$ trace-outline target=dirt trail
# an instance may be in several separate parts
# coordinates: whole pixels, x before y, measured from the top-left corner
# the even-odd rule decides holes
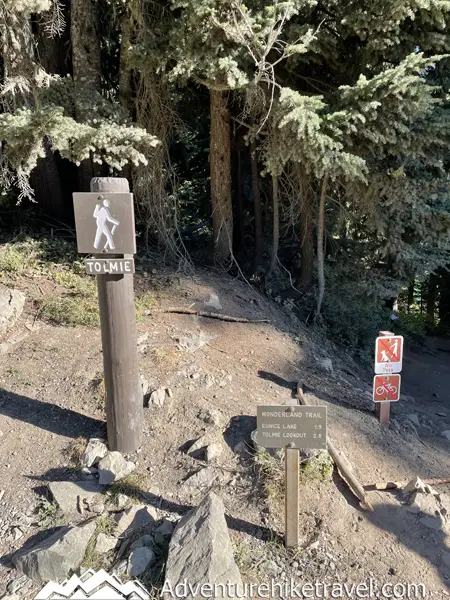
[[[266,540],[283,531],[282,510],[270,511],[250,454],[238,455],[232,450],[241,441],[247,441],[256,424],[257,403],[284,403],[291,394],[294,382],[302,381],[315,398],[329,407],[329,433],[337,447],[344,449],[362,483],[450,475],[449,444],[439,433],[450,426],[450,363],[448,352],[407,354],[403,376],[405,397],[392,409],[392,426],[381,429],[375,418],[371,396],[371,372],[333,357],[333,373],[319,366],[326,349],[314,344],[309,333],[278,308],[245,285],[231,279],[202,272],[195,282],[185,278],[165,291],[162,282],[157,295],[158,310],[138,321],[140,368],[151,388],[169,386],[174,397],[161,408],[151,407],[145,410],[145,437],[141,452],[132,457],[145,480],[143,485],[150,501],[164,513],[179,516],[204,495],[182,483],[200,467],[198,462],[181,450],[187,441],[205,434],[217,437],[217,432],[201,418],[206,409],[217,408],[222,416],[218,435],[226,445],[214,485],[226,502],[232,539],[239,554],[245,545],[256,558],[264,549]],[[4,341],[15,341],[0,358],[0,487],[6,491],[0,506],[0,589],[15,575],[9,557],[40,525],[32,525],[16,540],[12,512],[23,514],[35,508],[47,482],[72,476],[66,450],[75,438],[103,434],[103,406],[98,380],[102,365],[99,331],[81,327],[63,328],[41,323],[28,329],[34,318],[30,313]],[[396,493],[371,492],[374,513],[363,512],[337,476],[332,482],[311,482],[301,487],[301,543],[306,547],[315,542],[317,557],[310,560],[310,578],[361,582],[372,576],[381,582],[421,582],[440,599],[450,580],[450,552],[447,534],[426,528],[416,514],[407,511]],[[159,309],[170,306],[206,306],[212,294],[218,296],[224,314],[254,318],[270,318],[271,324],[227,323],[189,315],[165,314]],[[419,425],[412,425],[409,414],[417,414]],[[145,289],[149,282],[140,278],[136,285]],[[432,373],[432,377],[424,383],[421,371]],[[286,565],[285,571],[295,570],[295,559]]]

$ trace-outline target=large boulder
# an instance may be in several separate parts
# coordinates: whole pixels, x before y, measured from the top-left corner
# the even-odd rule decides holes
[[[233,552],[225,519],[223,502],[215,493],[210,492],[199,506],[183,517],[176,527],[170,542],[168,558],[166,566],[166,579],[163,590],[166,598],[173,597],[170,590],[175,591],[176,586],[186,581],[191,585],[186,591],[186,599],[193,599],[192,591],[197,585],[201,586],[205,584],[218,585],[215,589],[217,597],[227,597],[227,582],[231,584],[232,596],[236,597],[237,585],[242,591],[242,580],[234,559]]]
[[[86,500],[89,507],[101,498],[99,494],[103,491],[103,487],[99,485],[97,481],[59,481],[55,482],[50,482],[48,486],[51,493],[58,506],[67,518],[72,518],[80,517],[83,511],[86,507],[84,501]]]
[[[153,506],[139,504],[137,505],[133,505],[129,508],[121,512],[114,515],[114,518],[117,524],[115,534],[120,536],[124,535],[125,537],[133,531],[139,529],[153,525],[158,518],[157,511]]]
[[[21,315],[25,304],[26,297],[22,292],[2,286],[0,286],[0,335],[4,333],[13,326]]]
[[[20,550],[13,556],[12,561],[16,568],[33,580],[43,582],[51,580],[59,582],[68,577],[70,571],[78,568],[83,560],[88,543],[96,528],[97,524],[94,519],[79,526],[67,526],[60,528],[50,536],[28,549],[26,548]]]

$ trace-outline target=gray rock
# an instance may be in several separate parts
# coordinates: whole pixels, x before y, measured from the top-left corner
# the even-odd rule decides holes
[[[207,462],[212,462],[219,458],[221,455],[223,451],[223,446],[218,443],[214,443],[207,446],[205,456]]]
[[[131,531],[154,524],[154,522],[158,519],[156,510],[154,507],[140,504],[141,505],[133,505],[129,508],[113,516],[117,523],[116,534],[119,535],[128,535]]]
[[[6,587],[6,590],[8,594],[16,594],[19,590],[23,588],[28,581],[32,582],[29,579],[26,575],[22,575],[22,576],[15,579],[9,581]]]
[[[188,454],[192,455],[198,453],[198,452],[206,447],[208,443],[206,435],[202,435],[197,439],[194,442],[189,448],[188,450]]]
[[[407,417],[415,426],[419,426],[420,425],[418,415],[416,414],[408,414]]]
[[[189,477],[184,481],[182,485],[187,488],[191,487],[198,488],[210,487],[218,478],[218,474],[216,470],[210,467],[205,468],[201,469]]]
[[[106,444],[102,440],[95,438],[90,439],[82,456],[81,462],[84,467],[91,467],[97,464],[108,452]]]
[[[443,555],[442,557],[442,561],[444,565],[450,569],[450,552],[446,551]]]
[[[216,310],[222,310],[222,306],[217,295],[215,294],[210,294],[209,300],[204,302],[204,305],[207,307],[213,308]]]
[[[241,441],[236,444],[233,449],[234,453],[238,454],[242,454],[246,452],[248,452],[248,448],[247,444],[243,441]]]
[[[98,494],[102,493],[103,487],[96,481],[57,481],[48,483],[49,489],[56,503],[66,517],[71,517],[80,516],[79,505],[85,498],[88,503],[93,503],[99,498]]]
[[[317,361],[318,366],[323,370],[330,373],[333,372],[333,364],[331,359],[329,358],[318,358]]]
[[[215,494],[210,492],[199,506],[183,517],[176,527],[170,542],[168,558],[166,566],[166,581],[172,588],[186,580],[191,584],[194,590],[196,585],[211,584],[222,584],[226,587],[228,582],[233,586],[239,585],[242,590],[242,580],[234,559],[233,552],[225,519],[223,501]],[[186,599],[192,600],[193,596],[188,593]]]
[[[152,545],[153,541],[153,537],[147,534],[140,537],[136,540],[130,545],[130,551],[132,551],[138,548],[145,546],[149,547]]]
[[[135,470],[135,463],[130,461],[126,461],[122,455],[116,451],[108,453],[104,458],[102,458],[98,464],[99,474],[99,485],[108,485],[125,477]]]
[[[116,496],[115,501],[115,506],[120,510],[124,509],[131,502],[130,498],[127,495],[120,493]]]
[[[146,378],[141,375],[140,376],[140,381],[142,389],[143,396],[146,396],[148,393],[150,387],[150,383],[149,382]]]
[[[4,333],[14,325],[22,314],[26,298],[22,292],[2,286],[0,286],[0,334]]]
[[[167,536],[172,535],[175,526],[174,525],[170,520],[166,519],[164,519],[162,523],[155,529],[155,533],[160,535]]]
[[[222,415],[220,411],[214,408],[210,408],[212,409],[201,410],[198,417],[206,423],[211,425],[220,426],[222,422]]]
[[[162,387],[156,390],[155,390],[150,394],[149,403],[150,404],[161,408],[164,404],[166,396],[166,388]]]
[[[87,545],[96,528],[96,521],[92,520],[79,526],[67,526],[60,528],[50,536],[39,542],[30,549],[21,549],[13,556],[12,561],[14,565],[18,570],[34,580],[42,582],[51,580],[59,581],[68,577],[70,570],[78,569],[83,559]]]
[[[450,430],[446,430],[442,432],[441,431],[441,436],[449,440],[450,440]]]
[[[145,572],[150,566],[156,562],[156,554],[149,548],[145,546],[134,549],[129,557],[128,562],[128,566],[127,571],[130,576],[138,576]]]
[[[99,533],[97,538],[95,547],[95,551],[101,554],[104,554],[116,548],[118,542],[117,538],[113,537],[114,536],[109,536],[103,533]]]

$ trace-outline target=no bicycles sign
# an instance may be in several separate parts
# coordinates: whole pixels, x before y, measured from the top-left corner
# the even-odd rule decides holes
[[[376,402],[391,402],[398,401],[400,397],[400,393],[401,375],[377,375],[374,377],[373,388],[373,400]]]

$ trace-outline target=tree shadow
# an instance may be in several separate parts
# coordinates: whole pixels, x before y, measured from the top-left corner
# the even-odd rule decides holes
[[[444,585],[450,589],[450,562],[444,563],[443,556],[448,561],[450,557],[449,537],[444,531],[431,529],[422,524],[417,514],[409,512],[406,506],[401,505],[381,504],[375,506],[373,512],[367,513],[367,519],[379,528],[395,535],[397,542],[423,558],[436,568]],[[414,579],[413,583],[421,583]]]
[[[101,436],[105,434],[105,422],[79,413],[67,408],[60,407],[54,404],[13,393],[4,389],[0,389],[0,415],[25,422],[47,431],[70,438]]]

